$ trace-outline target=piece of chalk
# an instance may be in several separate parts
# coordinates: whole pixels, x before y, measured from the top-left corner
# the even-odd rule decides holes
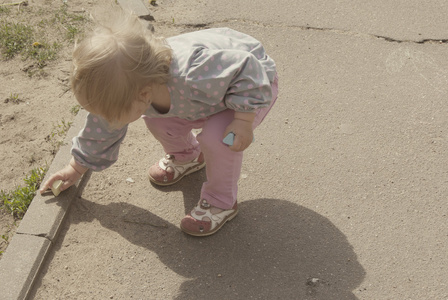
[[[223,140],[223,144],[224,143],[228,145],[231,146],[233,145],[234,137],[234,133],[230,132]]]
[[[228,144],[226,145],[232,146],[234,141],[235,134],[232,132],[231,132],[223,139],[223,143]],[[252,142],[256,141],[255,140],[255,137],[253,137],[253,141]]]
[[[54,182],[53,183],[51,189],[54,195],[57,196],[59,195],[61,191],[60,190],[61,185],[62,187],[63,182],[62,180],[58,180]]]

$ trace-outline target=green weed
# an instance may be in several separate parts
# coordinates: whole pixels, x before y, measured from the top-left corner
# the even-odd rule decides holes
[[[76,116],[79,112],[79,111],[81,108],[82,107],[78,104],[76,105],[74,105],[70,110],[70,111],[72,114],[72,115]]]
[[[9,242],[9,235],[3,234],[2,236],[1,234],[1,239],[7,243]]]
[[[0,245],[3,244],[7,245],[6,246],[6,248],[9,244],[9,236],[10,238],[9,234],[2,234],[1,236]],[[0,251],[0,257],[2,256],[4,251]]]
[[[20,104],[18,103],[23,102],[23,100],[19,98],[19,94],[15,93],[11,93],[9,97],[4,100],[4,103],[8,103],[11,102],[15,104]]]
[[[67,122],[63,119],[61,122],[53,126],[53,128],[51,132],[46,138],[47,141],[52,145],[52,149],[51,152],[55,155],[58,150],[64,143],[64,138],[72,124],[72,122]]]
[[[10,7],[0,6],[0,14],[8,14],[10,11]]]
[[[5,210],[10,213],[16,218],[21,219],[23,217],[41,184],[44,177],[46,173],[48,168],[46,167],[44,168],[36,168],[31,171],[31,174],[24,179],[25,186],[18,186],[15,190],[8,192],[1,190],[0,193],[0,200]],[[3,240],[5,238],[2,236]]]
[[[61,122],[56,125],[55,125],[53,130],[51,134],[53,138],[54,137],[57,136],[61,137],[65,137],[66,134],[72,124],[72,122],[66,122],[63,118]]]

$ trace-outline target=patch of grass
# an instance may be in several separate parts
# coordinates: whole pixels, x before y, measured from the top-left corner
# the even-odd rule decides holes
[[[8,192],[1,190],[0,193],[0,209],[3,209],[14,216],[15,219],[22,219],[37,192],[48,169],[48,167],[40,168],[36,168],[31,171],[30,175],[23,179],[25,183],[25,186],[18,186],[15,190]],[[58,151],[59,147],[63,145],[63,140],[72,124],[72,122],[67,122],[64,119],[53,126],[53,129],[46,139],[53,145],[52,153],[54,154]],[[7,242],[7,236],[2,234],[1,238]],[[29,161],[35,161],[32,156]]]
[[[2,49],[2,54],[6,59],[10,59],[17,55],[26,49],[32,42],[33,35],[33,31],[31,27],[24,24],[10,22],[3,20],[0,23],[0,42]]]
[[[10,7],[4,6],[0,6],[0,14],[8,14],[10,11]]]
[[[67,34],[66,35],[68,40],[73,41],[74,41],[75,37],[79,32],[79,29],[76,27],[69,24],[66,28],[67,32]]]
[[[64,43],[73,43],[77,36],[81,34],[85,24],[89,20],[84,14],[74,13],[67,12],[67,5],[62,5],[60,8],[54,9],[49,8],[45,10],[40,10],[34,13],[31,9],[22,12],[18,15],[12,15],[16,12],[8,10],[4,6],[0,11],[2,18],[0,21],[0,50],[3,58],[8,60],[18,56],[25,60],[29,59],[35,62],[26,70],[31,76],[37,72],[33,69],[41,69],[46,66],[48,62],[58,58],[58,54]],[[29,26],[26,17],[31,14],[42,16],[40,22],[35,26]]]
[[[44,168],[36,168],[32,170],[29,176],[24,179],[25,186],[18,186],[15,190],[8,192],[1,190],[0,195],[1,207],[14,216],[14,218],[21,219],[23,217],[40,186],[48,168],[46,167]]]
[[[47,63],[49,61],[56,60],[59,49],[63,46],[60,43],[56,42],[49,44],[45,42],[41,43],[37,42],[33,42],[31,47],[27,48],[27,49],[23,54],[25,59],[30,58],[37,62],[37,66],[42,69]]]
[[[2,54],[5,59],[11,59],[19,55],[21,55],[24,60],[29,59],[36,61],[39,68],[43,68],[48,62],[56,59],[58,51],[62,46],[57,42],[52,42],[54,43],[43,41],[39,42],[35,41],[43,39],[36,37],[34,29],[32,27],[25,24],[11,22],[3,20],[0,23],[0,44]]]
[[[0,193],[0,207],[14,216],[14,218],[21,219],[25,214],[32,200],[36,194],[49,167],[40,168],[36,168],[32,170],[29,176],[24,179],[25,186],[18,186],[15,190],[8,192],[1,190]],[[72,124],[72,122],[66,122],[64,119],[54,126],[52,132],[47,136],[47,140],[52,144],[53,148],[52,153],[56,153],[60,146],[63,145],[63,140]],[[2,235],[3,240],[5,240],[6,235]]]
[[[74,42],[75,36],[81,32],[79,26],[83,24],[89,20],[85,16],[67,12],[67,6],[63,5],[60,10],[56,12],[52,22],[55,24],[60,24],[65,29],[66,33],[65,37],[69,41]]]
[[[63,118],[61,122],[60,120],[60,123],[56,124],[53,129],[51,135],[53,137],[57,136],[61,137],[65,137],[66,134],[72,124],[72,122],[66,122]]]

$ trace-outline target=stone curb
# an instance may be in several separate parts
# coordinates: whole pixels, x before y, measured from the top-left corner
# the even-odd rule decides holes
[[[60,194],[57,198],[50,194],[41,195],[38,193],[33,200],[3,256],[0,262],[0,300],[27,299],[39,271],[48,254],[49,250],[57,237],[60,227],[63,222],[72,202],[82,191],[90,175],[86,173],[78,183]],[[44,180],[67,165],[71,157],[70,151],[72,138],[76,136],[84,125],[87,112],[81,109],[67,134],[64,145],[60,148],[51,165]],[[149,16],[149,11],[141,0],[118,0],[120,6],[135,13],[139,16]]]
[[[52,244],[56,238],[60,227],[65,217],[72,202],[82,190],[89,176],[84,175],[82,179],[75,185],[60,194],[57,198],[51,193],[41,195],[37,193],[33,200],[3,256],[0,262],[0,291],[1,289],[0,299],[26,299],[28,294]],[[60,148],[51,165],[44,179],[44,181],[52,174],[66,166],[70,159],[71,139],[78,134],[84,124],[87,113],[81,109],[67,134],[64,145]]]

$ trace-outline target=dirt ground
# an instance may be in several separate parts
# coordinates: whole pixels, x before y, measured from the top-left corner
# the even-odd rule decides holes
[[[58,51],[57,59],[49,62],[42,68],[36,67],[36,61],[32,59],[25,59],[20,55],[8,60],[1,58],[0,63],[0,154],[2,165],[0,173],[1,190],[10,191],[19,186],[24,186],[23,179],[35,168],[49,166],[52,161],[65,132],[64,127],[74,120],[77,103],[69,89],[68,84],[71,57],[74,41],[65,38],[67,28],[62,25],[56,24],[52,26],[44,26],[45,35],[49,40],[58,42],[61,46]],[[2,6],[3,10],[0,13],[0,22],[10,22],[26,24],[37,29],[45,21],[51,21],[65,7],[68,14],[85,18],[84,22],[76,24],[79,31],[76,37],[81,37],[83,32],[90,28],[89,14],[111,6],[118,6],[118,4],[110,4],[111,1],[68,1],[65,5],[62,1],[32,0],[25,6]],[[0,211],[0,235],[5,236],[0,241],[0,251],[4,251],[20,222],[4,211]],[[1,1],[0,4],[5,4],[11,1]]]
[[[28,5],[0,6],[0,22],[10,22],[26,24],[34,28],[44,28],[45,33],[43,37],[47,40],[57,42],[62,46],[58,49],[57,59],[47,62],[43,68],[39,68],[35,60],[18,55],[12,59],[0,58],[0,117],[0,155],[2,163],[2,168],[0,172],[0,190],[7,192],[25,184],[23,180],[34,168],[50,166],[60,144],[64,139],[67,127],[74,119],[79,106],[70,90],[68,81],[71,68],[71,54],[76,40],[82,38],[83,34],[92,28],[91,16],[99,20],[106,18],[111,10],[123,8],[116,2],[105,0],[96,1],[80,0],[67,1],[53,0],[27,0]],[[5,211],[0,209],[0,236],[5,237],[0,239],[0,253],[6,249],[10,240],[20,223],[20,219],[15,218]],[[60,15],[63,10],[70,16],[83,18],[85,20],[74,24],[79,32],[75,36],[74,40],[67,40],[66,35],[70,28],[65,24],[56,23],[52,26],[41,25],[54,21],[55,17]],[[196,28],[177,26],[173,24],[159,24],[151,19],[151,24],[155,27],[158,35],[169,36],[182,32],[196,30]],[[171,4],[169,0],[151,7],[151,13],[166,9]],[[11,2],[4,0],[0,0],[0,5]]]

